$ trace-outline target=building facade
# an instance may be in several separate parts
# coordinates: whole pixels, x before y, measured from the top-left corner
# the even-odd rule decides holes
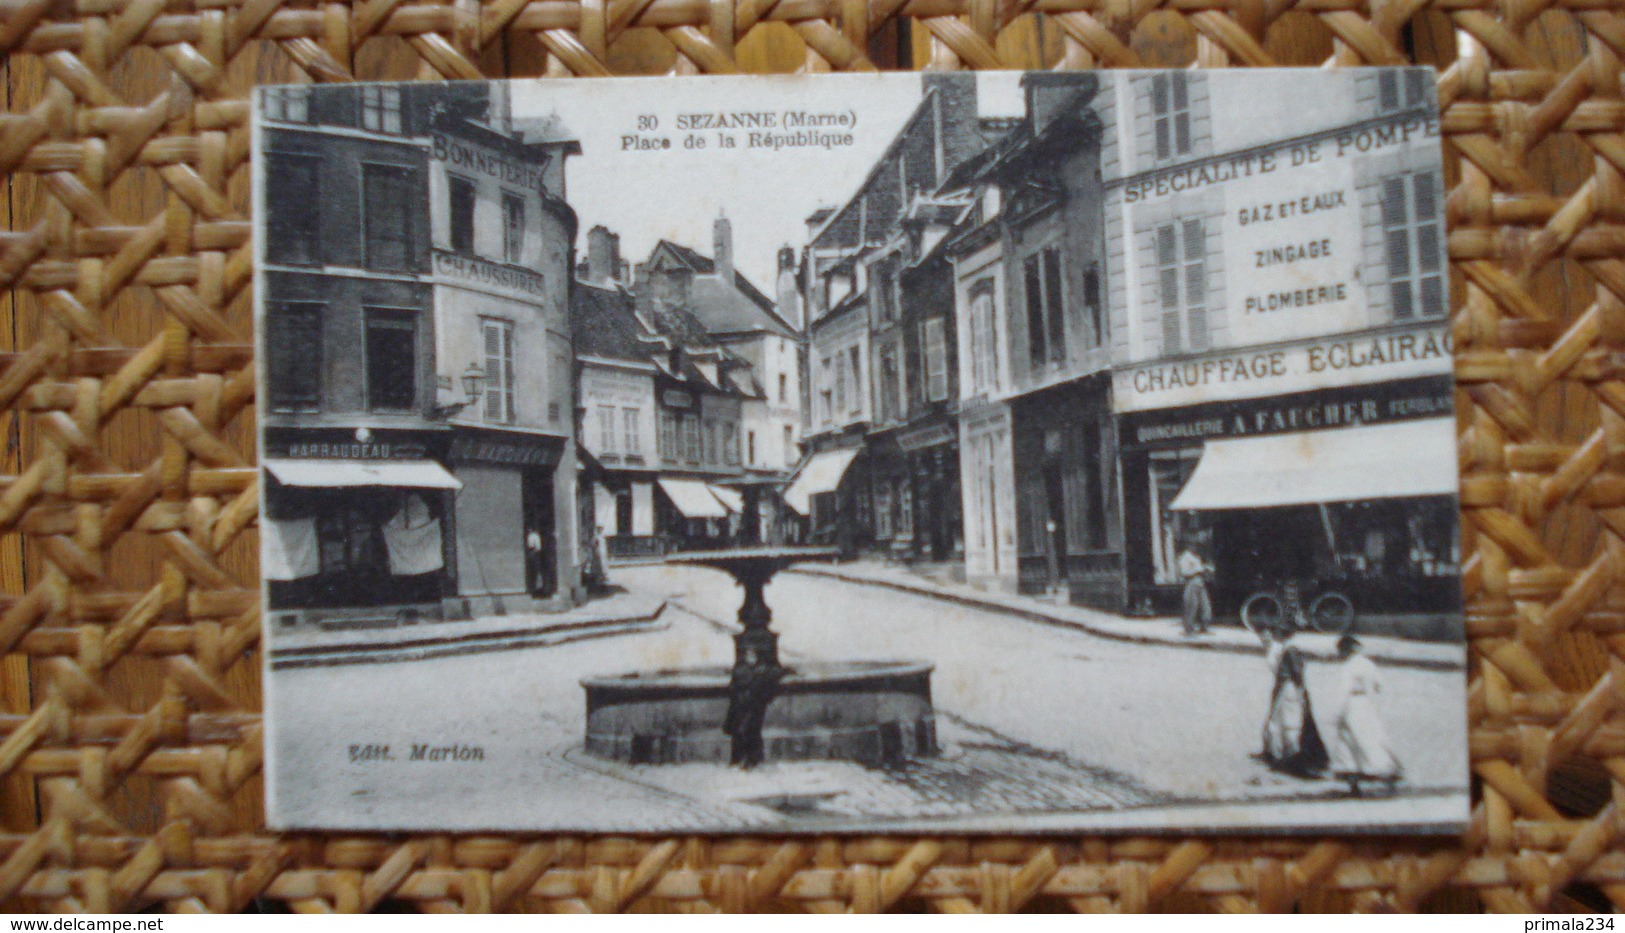
[[[463,618],[518,606],[545,608],[572,602],[573,514],[573,475],[545,491],[519,474],[573,458],[568,431],[549,426],[546,405],[570,412],[569,346],[564,307],[573,219],[562,205],[562,165],[568,142],[527,146],[492,125],[496,109],[482,86],[447,89],[382,87],[271,89],[260,99],[267,153],[262,176],[267,222],[262,251],[266,508],[262,530],[271,611],[282,625],[386,625],[436,618]],[[506,246],[480,241],[450,250],[446,182],[452,148],[501,149],[506,179],[473,196],[477,235],[489,237],[497,218],[484,216],[507,196],[525,205],[523,221],[510,224]],[[472,540],[490,513],[524,517],[501,541]],[[500,545],[514,567],[485,568],[485,548]],[[527,557],[547,550],[526,541],[558,541],[547,564]],[[517,245],[516,263],[488,255]],[[532,371],[520,376],[519,353]],[[562,343],[538,336],[563,333]],[[478,164],[497,165],[488,152]]]
[[[1109,608],[1122,606],[1122,531],[1116,501],[1116,450],[1111,403],[1109,324],[1103,302],[1104,269],[1100,159],[1102,124],[1092,108],[1098,85],[1092,78],[1033,74],[1023,78],[1024,115],[970,172],[972,206],[948,250],[955,262],[964,356],[960,369],[972,392],[961,412],[965,472],[980,479],[963,494],[978,541],[967,576],[991,586]]]
[[[663,240],[627,279],[616,235],[600,227],[588,232],[588,254],[577,289],[575,332],[581,348],[580,371],[584,444],[604,471],[594,488],[595,514],[612,557],[642,557],[686,549],[714,548],[794,538],[799,529],[786,523],[777,498],[788,458],[797,455],[801,384],[797,331],[775,311],[774,303],[733,267],[731,227],[724,216],[715,222],[715,257]]]
[[[847,553],[869,552],[905,559],[951,560],[963,547],[949,497],[957,500],[959,459],[946,412],[952,405],[948,375],[951,268],[936,251],[961,204],[941,190],[959,167],[985,147],[989,129],[978,116],[976,82],[971,75],[925,75],[921,101],[854,194],[839,207],[810,217],[811,237],[803,259],[803,294],[808,316],[808,456],[786,492],[786,501],[808,515],[814,541],[840,544]]]
[[[1424,71],[1385,70],[1350,74],[1354,92],[1329,96],[1313,107],[1247,93],[1247,79],[1226,81],[1220,96],[1201,72],[1125,76],[1100,96],[1110,315],[1123,508],[1127,530],[1126,593],[1131,610],[1164,612],[1177,601],[1179,549],[1191,545],[1216,563],[1214,590],[1220,611],[1233,610],[1248,592],[1289,579],[1329,582],[1348,594],[1363,614],[1445,612],[1459,605],[1450,347],[1435,103]],[[1397,449],[1414,458],[1409,477],[1362,462]],[[1268,483],[1245,481],[1267,469]]]
[[[450,465],[463,485],[457,496],[458,593],[476,616],[522,607],[571,605],[579,598],[580,579],[575,497],[573,350],[569,309],[576,218],[564,199],[564,161],[580,149],[557,125],[545,124],[517,133],[507,121],[498,98],[480,118],[443,114],[432,127],[428,167],[434,289],[437,386],[453,432]],[[470,400],[461,383],[469,372],[485,375],[479,397]]]

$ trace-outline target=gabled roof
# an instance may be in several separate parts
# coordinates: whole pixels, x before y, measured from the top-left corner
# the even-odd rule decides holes
[[[728,287],[718,277],[714,260],[688,247],[661,239],[651,253],[649,262],[653,264],[663,253],[695,273],[690,288],[690,309],[710,333],[730,333],[769,332],[788,337],[795,335],[792,327],[777,313],[773,301],[735,269],[733,287]]]
[[[633,361],[647,362],[655,344],[650,341],[652,336],[635,315],[633,297],[622,288],[606,288],[577,281],[572,291],[571,299],[575,346],[578,354]]]

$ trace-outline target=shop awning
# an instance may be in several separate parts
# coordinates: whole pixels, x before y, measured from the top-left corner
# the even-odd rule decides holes
[[[428,460],[406,460],[374,461],[330,459],[265,460],[266,469],[281,482],[290,486],[313,488],[374,487],[424,488],[457,490],[462,488],[462,483],[439,463]]]
[[[743,514],[744,509],[744,502],[742,494],[735,490],[713,484],[707,484],[708,489],[730,512]]]
[[[834,491],[838,487],[845,472],[859,451],[855,447],[821,452],[813,455],[802,467],[784,493],[784,500],[789,506],[802,515],[809,515],[811,496]]]
[[[728,510],[718,498],[713,495],[707,484],[700,480],[662,477],[658,481],[659,485],[677,509],[685,516],[692,519],[727,518]]]
[[[1210,510],[1254,508],[1455,494],[1459,489],[1454,424],[1451,419],[1433,419],[1298,433],[1207,441],[1194,473],[1171,505],[1174,510]]]

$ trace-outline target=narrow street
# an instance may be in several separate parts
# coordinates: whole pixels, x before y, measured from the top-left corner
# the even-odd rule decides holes
[[[802,659],[925,659],[936,665],[933,686],[943,756],[888,771],[835,762],[771,764],[747,775],[715,765],[626,766],[594,759],[580,749],[585,716],[581,677],[729,661],[739,591],[718,573],[699,568],[615,567],[614,581],[635,595],[671,600],[654,629],[466,656],[278,671],[271,694],[276,751],[304,780],[275,787],[281,813],[304,814],[299,825],[400,826],[414,824],[452,829],[520,828],[697,830],[727,826],[814,830],[853,824],[906,827],[943,819],[994,831],[1021,814],[1040,821],[1029,828],[1094,825],[1127,811],[1149,813],[1142,827],[1237,819],[1235,805],[1289,807],[1319,799],[1305,819],[1355,826],[1447,809],[1440,797],[1465,796],[1459,722],[1431,724],[1398,709],[1462,709],[1461,673],[1387,669],[1382,704],[1407,776],[1400,795],[1392,800],[1347,800],[1332,781],[1300,781],[1272,773],[1254,758],[1271,685],[1260,658],[1180,647],[1136,645],[890,590],[794,573],[782,574],[767,591],[787,664]],[[1308,678],[1323,731],[1331,736],[1335,670],[1313,663]]]

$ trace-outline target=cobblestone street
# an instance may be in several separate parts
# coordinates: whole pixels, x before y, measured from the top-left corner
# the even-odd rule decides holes
[[[1069,813],[1096,823],[1116,812],[1154,814],[1167,807],[1233,805],[1214,820],[1237,820],[1237,807],[1264,816],[1265,805],[1327,800],[1315,809],[1294,809],[1319,821],[1356,827],[1418,808],[1440,821],[1465,808],[1463,724],[1406,712],[1463,708],[1464,677],[1458,672],[1385,669],[1384,709],[1408,778],[1394,800],[1349,800],[1334,782],[1296,780],[1273,773],[1253,758],[1271,686],[1259,657],[1126,643],[919,596],[825,578],[784,574],[768,590],[786,661],[912,658],[931,661],[942,757],[887,770],[835,762],[771,764],[748,774],[714,765],[628,766],[595,759],[581,749],[585,710],[580,678],[635,670],[726,663],[739,591],[711,571],[651,566],[615,568],[615,580],[634,594],[673,601],[653,630],[478,655],[276,672],[271,691],[277,753],[301,782],[275,787],[280,812],[300,815],[297,825],[346,824],[362,829],[406,824],[453,829],[522,828],[692,830],[726,827],[807,831],[857,825],[925,825],[935,820],[975,820],[977,828],[995,830],[1002,818],[1032,817],[1062,828]],[[476,760],[414,760],[413,746],[479,748]],[[1311,663],[1308,684],[1317,702],[1332,703],[1334,668]],[[1336,710],[1316,707],[1324,731]]]

